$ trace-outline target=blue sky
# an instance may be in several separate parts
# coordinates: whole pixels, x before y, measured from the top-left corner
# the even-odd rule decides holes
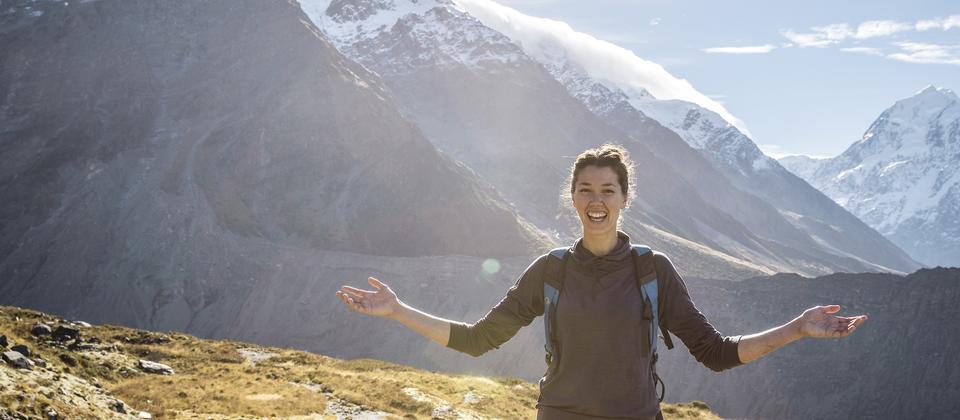
[[[834,157],[859,138],[880,113],[897,100],[910,96],[930,84],[960,91],[960,2],[952,1],[817,1],[795,2],[751,1],[581,0],[497,0],[501,3],[529,15],[564,21],[576,29],[628,49],[640,57],[658,63],[675,76],[689,81],[696,89],[719,102],[748,127],[755,142],[769,155],[798,154]],[[737,53],[741,47],[751,47],[760,53]]]

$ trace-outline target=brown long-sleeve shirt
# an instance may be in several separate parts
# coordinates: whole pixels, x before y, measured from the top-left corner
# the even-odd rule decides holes
[[[657,417],[659,409],[649,358],[641,355],[642,334],[647,331],[643,326],[641,293],[637,286],[629,238],[620,232],[620,243],[611,253],[599,257],[592,254],[578,241],[567,265],[563,290],[556,309],[556,340],[562,353],[558,363],[540,381],[539,418],[556,419],[602,417],[643,419]],[[654,252],[654,263],[660,276],[658,298],[659,318],[662,326],[681,339],[696,359],[712,370],[719,371],[740,365],[737,349],[740,337],[723,337],[694,305],[680,276],[669,259],[661,253]],[[533,262],[501,301],[475,324],[456,323],[451,325],[448,347],[476,356],[498,347],[515,335],[518,330],[544,313],[543,278],[547,255]]]

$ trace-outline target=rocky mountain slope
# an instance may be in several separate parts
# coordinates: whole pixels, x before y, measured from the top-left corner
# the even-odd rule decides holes
[[[911,254],[916,259],[929,265],[960,266],[960,154],[960,98],[948,89],[930,86],[910,97],[899,101],[879,115],[860,139],[838,156],[828,159],[812,159],[800,156],[782,158],[781,163],[812,184]]]
[[[721,254],[761,267],[762,271],[790,271],[812,274],[840,271],[912,270],[919,266],[904,253],[820,194],[819,198],[847,216],[846,222],[826,222],[806,214],[790,214],[743,190],[690,148],[674,133],[649,118],[641,118],[624,125],[604,119],[605,115],[581,102],[562,75],[495,28],[485,25],[450,0],[409,1],[305,0],[300,3],[312,20],[344,53],[381,75],[404,109],[439,148],[470,166],[497,188],[530,222],[565,241],[577,233],[568,208],[557,198],[570,158],[581,150],[611,140],[624,143],[636,159],[640,181],[637,203],[627,215],[626,229],[641,241],[665,245],[665,251],[677,254],[698,254],[700,249],[691,250],[684,244],[668,240],[660,233],[681,237]],[[782,172],[812,191],[816,191],[786,172]]]
[[[204,340],[180,333],[157,333],[112,326],[93,326],[38,312],[12,307],[0,307],[0,351],[4,356],[0,364],[0,419],[55,419],[70,418],[133,419],[142,418],[175,419],[281,418],[292,419],[451,419],[534,418],[538,385],[529,382],[508,378],[440,374],[370,359],[344,360],[282,348],[262,347],[242,342]],[[702,402],[663,405],[665,418],[717,419]]]
[[[105,0],[91,3],[16,2],[0,18],[0,144],[3,150],[0,183],[0,301],[82,316],[92,321],[215,333],[230,329],[255,289],[281,290],[286,283],[333,273],[301,271],[324,255],[353,255],[361,268],[366,256],[466,255],[470,271],[486,258],[529,255],[551,243],[519,217],[469,170],[441,154],[395,108],[376,76],[345,58],[323,39],[298,7],[282,1],[244,3],[221,1],[168,3]]]

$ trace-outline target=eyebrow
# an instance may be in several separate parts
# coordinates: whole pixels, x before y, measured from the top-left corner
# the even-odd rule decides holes
[[[579,182],[578,185],[587,186],[592,186],[592,184],[588,182]],[[616,186],[612,183],[605,183],[600,186],[602,186],[606,187],[607,186],[611,186],[609,187]]]

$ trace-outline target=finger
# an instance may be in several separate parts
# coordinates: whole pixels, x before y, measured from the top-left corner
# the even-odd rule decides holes
[[[368,283],[379,291],[379,290],[383,290],[386,286],[385,284],[381,282],[377,279],[373,277],[368,277]]]
[[[343,293],[344,292],[337,291],[336,294],[339,299],[351,310],[355,310],[353,303],[347,294]]]
[[[353,298],[348,296],[347,300],[351,308],[352,309],[358,312],[363,312],[363,307],[361,303]]]
[[[835,313],[837,312],[842,308],[838,305],[830,305],[822,307],[824,312],[827,313]]]
[[[370,291],[358,289],[350,286],[342,286],[340,291],[342,291],[356,297],[364,297],[370,294],[376,293],[374,291]]]

